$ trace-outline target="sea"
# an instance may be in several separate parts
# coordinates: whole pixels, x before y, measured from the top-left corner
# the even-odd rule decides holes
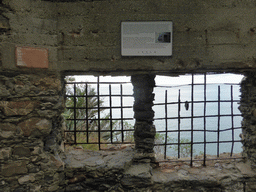
[[[208,75],[205,80],[204,75],[194,75],[193,80],[194,84],[193,89],[193,99],[194,103],[192,108],[191,102],[192,88],[191,84],[192,78],[191,74],[178,77],[174,77],[156,76],[156,86],[154,90],[155,97],[153,109],[155,113],[155,119],[154,123],[158,137],[157,143],[161,144],[165,143],[167,139],[167,143],[177,143],[179,136],[181,143],[190,143],[193,136],[193,142],[204,142],[205,138],[208,143],[204,147],[204,144],[193,144],[193,154],[198,155],[202,154],[205,147],[207,155],[217,155],[217,152],[222,153],[238,153],[242,152],[242,146],[241,142],[231,142],[232,140],[239,141],[241,132],[241,124],[242,118],[239,109],[240,91],[240,87],[239,83],[243,77],[242,75],[227,74],[221,75]],[[133,88],[130,83],[124,83],[122,86],[122,93],[124,96],[121,103],[120,96],[112,96],[111,104],[114,108],[122,105],[129,108],[123,108],[123,118],[130,118],[133,120],[126,120],[129,124],[134,125],[133,115],[134,115],[132,107],[134,100],[132,96]],[[100,82],[129,82],[130,77],[100,77]],[[177,156],[177,145],[168,145],[167,150],[167,156]],[[111,95],[117,95],[121,93],[121,86],[118,84],[111,84]],[[109,84],[101,84],[99,89],[100,95],[109,95]],[[88,76],[82,78],[76,76],[76,82],[85,81],[90,82],[97,81],[96,77]],[[121,109],[112,109],[113,118],[121,118]],[[108,107],[110,103],[109,96],[103,96],[100,98],[104,101],[103,106]],[[181,150],[185,150],[187,154],[191,145],[187,144],[183,144]],[[167,116],[168,120],[162,119],[166,117],[166,110],[165,105],[161,105],[166,101],[165,96],[167,92]],[[156,152],[164,153],[164,147],[156,147]],[[178,115],[178,101],[180,93],[180,112]],[[108,109],[101,113],[102,116],[110,113]],[[206,80],[206,94],[204,94],[204,87],[203,83]],[[161,131],[169,131],[166,138]],[[178,135],[178,127],[180,127],[181,133]],[[96,85],[92,84],[91,87],[97,89]],[[180,116],[180,126],[177,117]],[[218,98],[222,101],[218,105]],[[204,105],[204,99],[206,99],[206,105]],[[188,106],[184,106],[187,100]],[[194,132],[191,131],[192,125]],[[234,101],[231,105],[231,99]],[[218,140],[221,143],[217,144]]]

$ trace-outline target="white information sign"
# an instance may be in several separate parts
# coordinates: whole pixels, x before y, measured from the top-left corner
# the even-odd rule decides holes
[[[151,21],[147,22],[121,22],[121,55],[124,56],[172,56],[172,43],[173,25],[171,21]]]

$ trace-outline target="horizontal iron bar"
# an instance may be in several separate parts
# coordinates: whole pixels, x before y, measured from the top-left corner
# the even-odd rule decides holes
[[[125,108],[133,108],[133,106],[122,106],[124,107],[118,106],[112,106],[110,107],[99,107],[103,110],[104,109],[111,109],[114,108],[112,109],[120,108],[118,109]],[[85,107],[66,107],[66,109],[85,109],[87,108]],[[99,109],[96,107],[89,107],[87,109]]]
[[[232,127],[234,128],[230,128],[219,130],[207,130],[193,129],[193,131],[204,132],[220,132],[229,131],[233,129],[242,129],[242,127]],[[190,132],[192,130],[190,129],[186,129],[182,130],[168,130],[167,132]],[[165,132],[167,131],[157,131],[157,133],[167,133]]]
[[[98,130],[89,130],[91,131],[83,130],[75,130],[77,131],[71,130],[64,130],[64,132],[68,132],[75,133],[79,132],[82,133],[86,133],[89,132],[87,133],[99,132]],[[121,132],[134,131],[134,129],[126,129],[122,130],[116,129],[118,130],[111,130],[113,131],[109,130],[101,130],[100,132]]]
[[[206,103],[213,103],[224,102],[228,102],[228,103],[232,102],[232,103],[236,102],[240,102],[240,100],[219,100],[221,101],[215,100],[206,100]],[[191,101],[187,101],[183,102],[170,102],[166,103],[168,105],[177,104],[182,103],[180,104],[185,103],[183,104],[188,103],[192,103]],[[205,101],[193,101],[193,103],[201,103],[205,103]],[[164,105],[166,104],[164,103],[154,103],[154,105]]]
[[[214,115],[200,116],[193,116],[193,118],[202,118],[207,117],[205,118],[209,117],[207,118],[216,117],[224,117],[237,116],[241,116],[241,114],[232,114],[234,115],[228,114],[225,114],[221,115]],[[177,118],[184,119],[191,119],[191,116],[186,116],[188,117],[169,117],[166,119],[179,119]],[[167,118],[164,117],[162,118],[154,118],[154,120],[163,120]]]
[[[80,144],[98,144],[96,145],[101,144],[135,144],[132,142],[111,142],[113,143],[109,142],[101,143],[95,142],[89,143],[91,142],[85,143],[80,143],[76,142],[78,143],[64,143],[67,144],[73,145]]]
[[[208,144],[227,143],[237,142],[241,142],[243,140],[236,140],[232,141],[221,141],[217,142],[219,141],[214,141],[200,142],[193,142],[193,146],[195,144],[206,144],[204,143]],[[162,146],[167,145],[191,145],[191,141],[189,144],[189,142],[187,143],[174,143],[160,144],[153,144],[156,146],[160,146],[164,145]]]
[[[65,95],[65,97],[96,97],[97,99],[98,95]],[[110,96],[115,97],[121,97],[121,95],[119,94],[113,94]],[[122,97],[133,97],[133,95],[122,95]],[[99,97],[108,97],[111,95],[99,95]]]
[[[218,160],[225,160],[240,159],[244,159],[244,157],[228,157],[226,158],[216,158],[210,159],[206,158],[205,160],[207,161]],[[172,162],[189,162],[192,160],[184,160],[180,159],[176,160],[171,160],[172,159],[168,160],[164,160],[156,161],[160,163],[164,163],[167,162],[165,163]],[[204,159],[193,159],[193,162],[200,161],[204,161]]]
[[[168,86],[162,85],[164,86],[158,85],[157,85],[154,87],[167,88],[180,87],[189,86],[193,86],[191,85],[195,86],[200,85],[202,86],[206,84],[202,83],[194,83],[192,84],[184,84],[180,85]],[[235,83],[221,83],[222,86],[223,85],[239,85],[241,84]],[[207,83],[207,85],[219,85],[220,83]]]
[[[65,84],[97,84],[99,83],[97,82],[65,82]],[[131,84],[131,82],[100,82],[99,84]]]
[[[76,120],[80,121],[89,120],[96,120],[94,121],[100,120],[104,120],[108,121],[115,120],[134,120],[134,118],[119,118],[105,119],[99,119],[95,118],[97,119],[65,119],[68,120],[74,120],[72,121]]]

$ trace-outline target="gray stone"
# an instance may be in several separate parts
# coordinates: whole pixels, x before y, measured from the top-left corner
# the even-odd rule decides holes
[[[181,169],[179,170],[178,171],[178,175],[181,176],[188,176],[188,172],[189,173],[187,170],[183,170]]]
[[[51,119],[52,118],[57,116],[57,111],[47,110],[38,110],[37,112],[40,117],[47,118]]]
[[[10,158],[11,154],[11,148],[9,147],[5,148],[0,149],[0,160],[6,160]]]
[[[140,122],[140,121],[135,123],[135,135],[141,138],[154,138],[156,133],[156,129],[155,126],[146,122]]]
[[[3,164],[1,169],[1,173],[3,176],[7,176],[7,177],[19,174],[24,174],[28,172],[28,170],[26,166],[26,163],[28,162],[22,161],[20,162],[15,162],[7,164]]]
[[[249,162],[244,163],[242,162],[240,163],[238,163],[234,165],[238,168],[242,175],[246,176],[247,177],[254,177],[256,175],[255,171],[253,171]]]
[[[1,101],[0,104],[0,109],[1,107],[3,111],[6,116],[12,116],[21,115],[23,116],[28,114],[34,110],[36,103],[33,101],[12,101],[8,102],[4,101]]]
[[[20,157],[30,156],[30,149],[28,147],[20,146],[16,146],[13,150],[13,155],[16,155]]]
[[[52,125],[51,121],[50,121],[46,119],[35,118],[31,118],[18,124],[18,125],[22,131],[24,136],[33,136],[37,137],[44,136],[48,135],[51,131],[52,129]]]
[[[33,184],[34,185],[30,186],[30,191],[33,192],[40,192],[41,190],[41,185],[37,185]]]
[[[7,97],[11,95],[9,90],[7,90],[4,86],[0,86],[0,98],[5,97]]]
[[[132,165],[129,169],[124,172],[125,175],[129,175],[133,177],[140,177],[147,178],[151,178],[151,172],[152,168],[151,168],[150,164],[140,164],[136,165]]]
[[[19,184],[22,184],[20,185],[30,182],[34,182],[35,181],[35,177],[32,175],[25,175],[27,176],[20,177],[18,180]]]
[[[85,190],[80,184],[75,184],[71,185],[70,184],[67,188],[66,186],[66,191],[69,192],[83,191],[84,190],[85,192],[86,188]]]
[[[10,131],[1,131],[0,133],[0,137],[6,138],[10,138],[14,136],[14,132]]]
[[[50,134],[50,133],[52,129],[52,122],[46,119],[43,119],[41,120],[35,124],[37,130],[39,130],[39,131],[42,135],[46,135]]]
[[[51,192],[57,191],[59,188],[58,183],[53,183],[55,184],[50,184],[53,186],[48,187],[48,191]]]

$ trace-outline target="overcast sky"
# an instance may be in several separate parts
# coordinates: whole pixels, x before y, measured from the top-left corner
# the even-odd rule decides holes
[[[156,76],[155,80],[157,85],[175,85],[190,84],[191,82],[191,75],[183,75],[179,77],[158,76]],[[243,75],[227,74],[216,74],[212,75],[207,75],[207,83],[240,83],[242,79],[244,76]],[[101,82],[129,82],[131,77],[127,76],[118,76],[114,77],[108,76],[101,76],[100,79]],[[80,81],[84,82],[86,81],[95,82],[97,81],[97,77],[93,76],[89,75],[91,76],[75,76],[76,80],[76,81],[80,82]],[[204,75],[195,75],[194,78],[194,83],[203,83],[204,81]]]

